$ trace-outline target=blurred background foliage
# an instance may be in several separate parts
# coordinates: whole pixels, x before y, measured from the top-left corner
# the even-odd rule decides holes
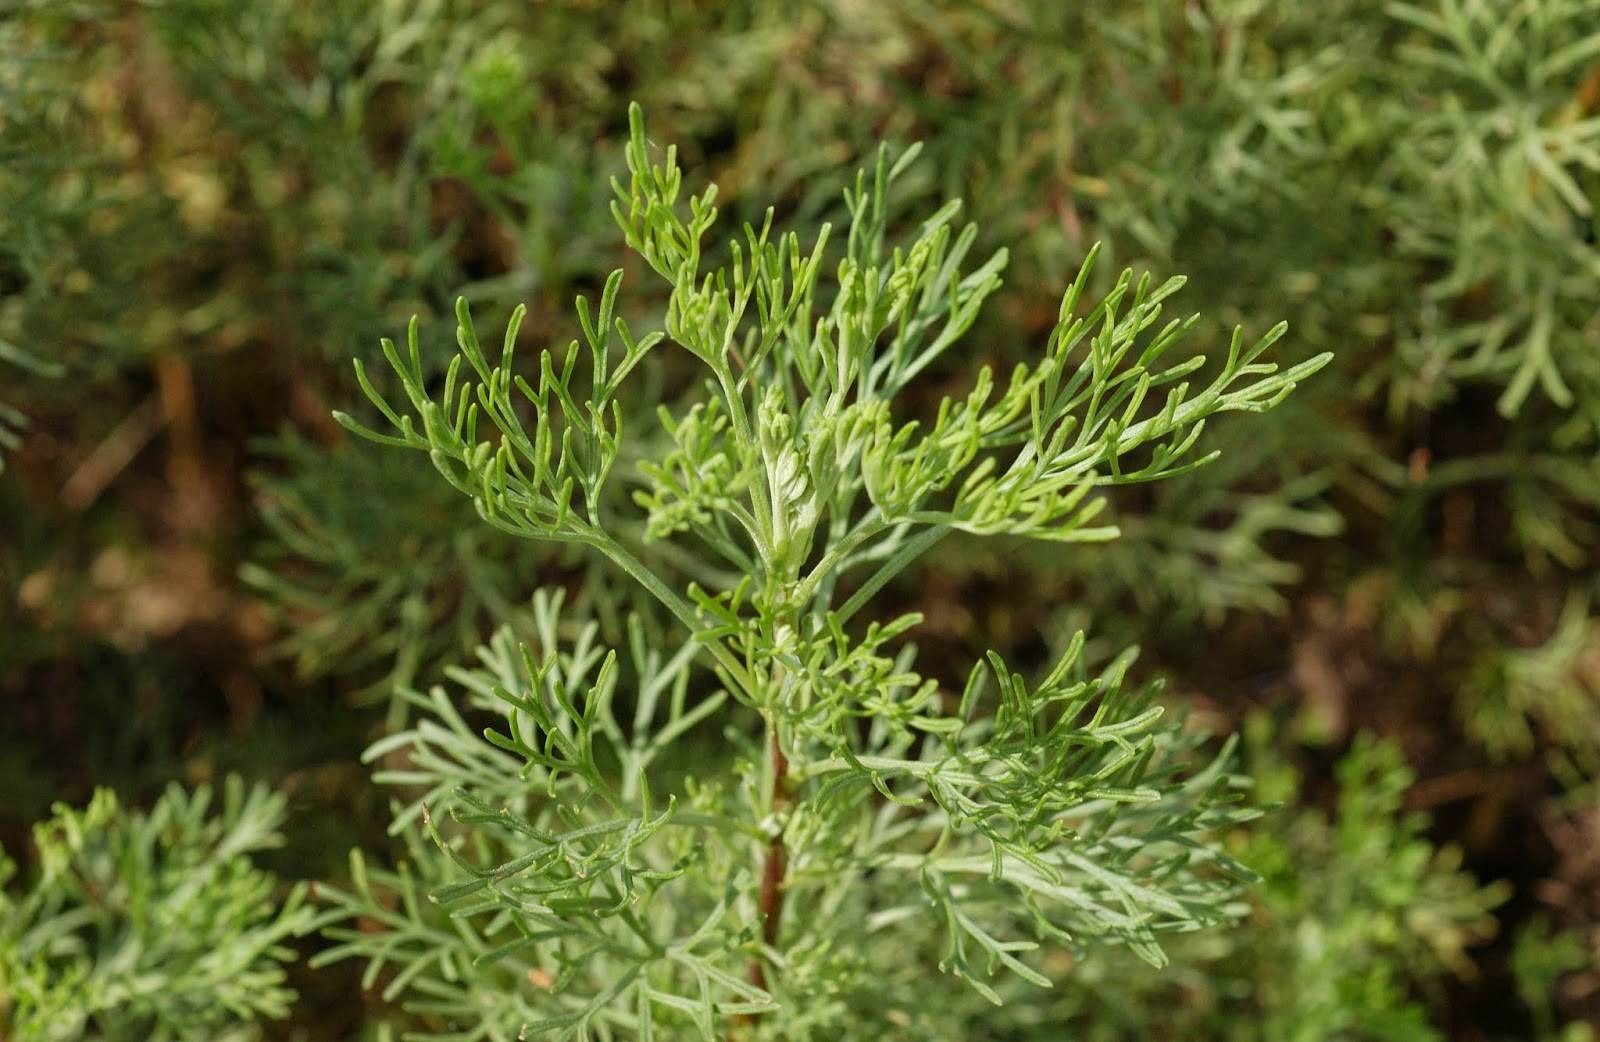
[[[1593,0],[1330,0],[1315,4],[1243,0],[798,0],[790,3],[641,0],[12,0],[0,8],[0,630],[0,841],[25,866],[30,824],[109,785],[131,806],[151,806],[171,779],[200,784],[234,771],[285,793],[284,846],[263,856],[285,879],[344,878],[349,845],[384,850],[384,810],[358,754],[407,711],[394,689],[433,680],[500,625],[527,626],[527,598],[539,584],[562,584],[615,635],[626,609],[605,572],[474,524],[469,505],[397,454],[349,442],[328,415],[358,400],[350,365],[416,314],[440,362],[457,293],[491,326],[524,301],[531,344],[567,339],[569,304],[625,256],[607,208],[632,98],[737,219],[774,201],[791,224],[838,220],[844,182],[879,142],[926,144],[899,202],[909,215],[956,195],[981,229],[976,251],[1011,248],[1007,286],[949,370],[1029,359],[1054,321],[1059,292],[1096,240],[1110,263],[1189,276],[1200,347],[1288,318],[1287,362],[1334,350],[1334,367],[1271,415],[1207,434],[1223,461],[1157,488],[1118,495],[1121,542],[1077,548],[951,544],[890,596],[928,615],[930,654],[968,661],[992,640],[1014,662],[1036,661],[1086,621],[1112,646],[1128,638],[1211,730],[1246,729],[1247,765],[1277,813],[1237,838],[1239,856],[1267,877],[1245,928],[1193,937],[1163,973],[1112,961],[1065,969],[1052,1006],[990,1016],[972,1037],[1247,1039],[1590,1039],[1600,1018],[1600,588],[1600,9]],[[344,970],[290,970],[302,997],[271,1038],[364,1038],[384,1004]],[[648,372],[638,410],[679,394],[687,377],[666,358]],[[642,315],[652,302],[642,278],[622,298]]]

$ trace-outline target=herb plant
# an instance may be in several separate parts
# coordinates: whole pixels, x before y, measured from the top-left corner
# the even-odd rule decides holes
[[[1053,1026],[1037,1035],[1107,1042],[1131,1038],[1217,1039],[1232,1042],[1321,1042],[1333,1039],[1383,1039],[1398,1042],[1438,1042],[1445,1038],[1419,999],[1453,976],[1476,972],[1465,951],[1494,932],[1492,912],[1510,893],[1507,883],[1481,884],[1461,868],[1460,849],[1432,846],[1425,834],[1434,823],[1427,813],[1405,810],[1402,802],[1412,778],[1396,747],[1361,734],[1334,768],[1339,790],[1330,814],[1295,800],[1303,778],[1280,755],[1284,728],[1262,715],[1245,723],[1242,760],[1257,783],[1255,798],[1301,806],[1227,836],[1227,848],[1264,877],[1251,891],[1250,926],[1231,930],[1197,932],[1172,941],[1170,966],[1151,973],[1119,953],[1078,964],[1033,1024]],[[1028,1038],[1023,1021],[1015,1034]]]
[[[637,332],[617,314],[623,271],[608,278],[597,307],[578,299],[582,339],[539,355],[536,377],[513,372],[522,309],[512,315],[497,363],[486,355],[464,301],[457,306],[459,355],[431,391],[414,322],[405,348],[382,344],[405,399],[399,410],[357,363],[358,380],[391,429],[380,432],[340,413],[343,425],[380,443],[422,452],[489,524],[526,538],[578,545],[614,563],[682,625],[677,646],[646,642],[637,618],[622,652],[600,648],[593,624],[562,625],[556,596],[536,598],[537,640],[496,639],[476,670],[454,672],[465,707],[443,687],[413,698],[423,720],[372,749],[405,754],[382,778],[421,793],[402,805],[395,828],[421,824],[440,853],[413,842],[414,865],[392,875],[360,871],[334,915],[362,916],[333,954],[399,967],[387,989],[440,1026],[417,1037],[448,1039],[721,1037],[925,1037],[952,1002],[925,1000],[924,955],[994,1004],[1026,985],[1048,987],[1036,949],[1122,945],[1159,966],[1163,937],[1229,921],[1250,872],[1220,850],[1211,833],[1251,816],[1223,754],[1197,763],[1194,737],[1156,703],[1157,686],[1128,682],[1131,648],[1093,667],[1081,633],[1035,682],[991,652],[954,686],[914,671],[916,613],[871,618],[872,598],[943,540],[958,534],[1085,542],[1114,538],[1098,490],[1181,475],[1210,461],[1194,447],[1209,416],[1271,409],[1328,359],[1325,354],[1283,371],[1261,359],[1284,326],[1247,345],[1239,330],[1215,374],[1200,378],[1207,358],[1178,351],[1194,318],[1161,321],[1163,304],[1183,283],[1124,275],[1095,303],[1084,294],[1096,256],[1090,251],[1036,360],[998,378],[988,367],[917,416],[919,381],[968,330],[1006,265],[1004,251],[968,266],[976,228],[955,226],[960,203],[943,205],[902,242],[888,241],[889,189],[916,156],[880,154],[845,194],[851,222],[835,261],[826,226],[810,245],[766,219],[730,244],[725,265],[706,261],[716,186],[687,200],[673,148],[653,156],[637,106],[613,212],[630,249],[671,288],[662,330]],[[618,389],[665,342],[696,358],[707,376],[697,401],[659,414],[672,448],[637,465],[648,539],[678,542],[693,574],[663,575],[622,540],[605,491],[627,443]],[[916,954],[886,974],[861,939]],[[468,712],[493,720],[480,739],[466,722]],[[698,755],[662,756],[693,741]]]
[[[1599,1021],[1600,617],[1595,616],[1600,394],[1600,25],[1593,0],[1059,2],[521,3],[514,0],[13,0],[0,15],[0,567],[0,840],[16,860],[12,904],[83,912],[69,875],[45,876],[27,830],[64,792],[114,785],[131,801],[157,776],[243,774],[297,793],[280,871],[334,879],[339,954],[373,956],[372,979],[413,1008],[410,1016],[319,973],[285,1026],[192,1021],[186,988],[62,1027],[59,1037],[144,1037],[169,1014],[201,1037],[384,1038],[383,1016],[432,1035],[513,1037],[609,987],[617,953],[495,949],[521,935],[511,915],[427,897],[472,878],[427,832],[478,871],[528,855],[533,840],[491,823],[462,823],[464,789],[553,833],[611,819],[586,781],[548,777],[480,734],[530,726],[492,686],[526,696],[520,648],[596,680],[609,646],[616,732],[653,749],[640,769],[597,730],[595,771],[671,817],[632,856],[669,867],[691,839],[696,858],[654,898],[647,926],[664,938],[707,921],[707,875],[743,876],[707,957],[746,983],[756,954],[777,1009],[713,1011],[721,1036],[1070,1039],[1589,1038]],[[1080,675],[1097,678],[1140,642],[1129,676],[1171,675],[1208,728],[1268,709],[1277,765],[1248,739],[1239,769],[1273,818],[1198,835],[1263,875],[1228,911],[1238,926],[1157,935],[1167,966],[1142,966],[1134,948],[1002,918],[1010,883],[955,879],[991,936],[1039,945],[1011,955],[1055,986],[995,972],[969,939],[966,962],[1005,1005],[936,974],[950,937],[942,905],[874,861],[829,891],[815,885],[836,851],[812,834],[875,812],[952,818],[948,850],[988,843],[919,778],[879,772],[878,782],[920,808],[886,808],[869,772],[807,773],[833,746],[775,710],[789,782],[769,817],[766,719],[659,599],[588,542],[476,522],[473,499],[411,456],[342,437],[326,406],[356,394],[348,357],[417,314],[418,383],[438,398],[460,294],[497,340],[516,301],[527,302],[517,347],[566,342],[564,303],[627,270],[610,300],[632,330],[654,330],[678,286],[618,247],[608,185],[626,167],[627,96],[670,122],[681,165],[721,184],[722,223],[798,231],[852,224],[854,157],[926,140],[882,195],[880,272],[948,197],[979,227],[959,268],[1008,247],[1007,294],[986,300],[961,336],[889,397],[890,425],[936,424],[941,395],[961,408],[982,361],[996,374],[990,410],[1019,360],[1033,373],[1091,243],[1102,242],[1075,312],[1117,292],[1121,268],[1185,274],[1205,313],[1165,358],[1225,357],[1234,324],[1293,315],[1293,361],[1332,348],[1337,360],[1268,415],[1207,425],[1189,455],[1221,459],[1158,481],[1099,485],[1119,539],[988,538],[958,526],[875,590],[866,586],[899,550],[945,521],[896,520],[845,554],[791,631],[851,608],[836,649],[799,638],[790,659],[825,669],[912,607],[929,618],[882,640],[873,655],[940,685],[918,714],[997,726],[993,673],[961,717],[962,678],[985,647],[1037,684],[1081,628]],[[702,618],[749,579],[721,645],[742,663],[746,628],[787,616],[755,600],[781,581],[723,499],[755,521],[768,464],[746,468],[716,368],[665,342],[640,357],[609,399],[627,425],[596,503],[585,500],[585,431],[573,426],[570,506]],[[835,410],[781,354],[745,368],[768,325],[756,276],[727,364],[756,433],[766,386],[782,386],[808,501],[822,503],[801,582],[876,506],[864,475],[836,536],[831,494],[813,494],[809,447]],[[76,957],[0,976],[0,1038],[31,1037],[39,986],[64,1010],[101,934],[81,935]],[[852,667],[843,683],[860,763],[878,746],[881,676]],[[1160,794],[1199,770],[1197,738],[1159,720],[1151,735],[1175,773],[1143,783]],[[850,242],[834,233],[804,305],[832,322]],[[920,301],[865,348],[875,360],[928,346]],[[759,886],[776,826],[788,865],[771,946]],[[402,863],[366,839],[355,880],[336,868],[348,844],[381,828],[391,793]],[[1070,818],[1080,836],[1134,827],[1128,805]],[[717,225],[701,235],[697,276],[733,270]],[[972,463],[1004,472],[1019,449],[982,432]],[[566,389],[587,418],[592,364],[585,336]],[[529,439],[570,429],[510,392]],[[642,978],[680,999],[693,974],[656,960]],[[656,1037],[697,1036],[691,1015],[656,1005]],[[380,728],[378,797],[353,756]],[[760,836],[677,823],[724,809]],[[883,396],[885,369],[845,393],[845,408]],[[947,751],[945,736],[917,732],[902,761]],[[640,1034],[627,1017],[600,1012],[591,1033]],[[915,509],[953,512],[959,477]],[[928,857],[933,847],[912,831],[892,855]],[[478,437],[525,460],[487,417]],[[612,325],[609,378],[628,353]],[[397,407],[405,386],[370,374]],[[113,937],[125,908],[96,912]],[[1066,370],[1091,362],[1087,332]],[[387,721],[350,703],[387,701]]]
[[[285,983],[286,941],[311,925],[300,887],[284,898],[273,875],[251,865],[251,855],[278,845],[285,800],[262,787],[247,790],[237,777],[228,779],[218,807],[208,786],[189,792],[173,785],[148,813],[126,811],[112,792],[100,789],[83,810],[62,805],[33,831],[40,870],[18,888],[13,862],[0,857],[0,1037],[35,1042],[69,1042],[80,1039],[206,1042],[260,1038],[260,1020],[285,1016],[295,994]]]

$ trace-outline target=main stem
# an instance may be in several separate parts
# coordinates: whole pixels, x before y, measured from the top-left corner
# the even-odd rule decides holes
[[[787,852],[781,828],[769,840],[763,857],[758,908],[763,919],[763,940],[768,947],[775,947],[779,936],[784,897],[782,888],[787,872]],[[788,788],[788,763],[781,747],[777,721],[768,719],[768,744],[772,813],[777,814],[786,808],[790,799]],[[747,978],[756,986],[768,991],[764,959],[758,954],[752,958]]]

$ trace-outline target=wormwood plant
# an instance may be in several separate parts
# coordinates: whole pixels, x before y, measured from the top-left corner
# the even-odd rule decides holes
[[[8,204],[0,218],[0,233],[7,245],[0,248],[0,472],[4,471],[7,457],[19,447],[30,418],[19,408],[14,386],[30,377],[60,376],[61,365],[19,346],[8,337],[15,284],[39,281],[57,244],[60,226],[68,223],[61,213],[75,214],[77,200],[61,200],[70,190],[51,191],[49,185],[65,165],[53,142],[52,106],[59,106],[59,99],[35,88],[39,65],[61,56],[48,52],[24,61],[23,35],[14,26],[0,23],[0,52],[9,58],[0,74],[0,127],[5,139],[0,152],[5,161],[0,171],[0,195]]]
[[[260,787],[247,791],[238,778],[229,778],[217,807],[207,786],[188,792],[173,785],[147,814],[125,810],[110,790],[100,790],[83,810],[62,805],[33,831],[40,869],[18,889],[15,863],[0,857],[0,1038],[46,1042],[78,1040],[246,1040],[258,1037],[257,1019],[285,1016],[295,994],[285,985],[286,939],[309,926],[310,911],[298,889],[280,903],[275,877],[251,865],[250,854],[278,845],[285,800]]]
[[[989,1037],[1056,1038],[1101,1042],[1138,1038],[1208,1039],[1231,1042],[1325,1042],[1332,1039],[1383,1039],[1392,1042],[1440,1042],[1448,1036],[1430,1023],[1420,996],[1434,991],[1452,974],[1470,975],[1474,969],[1466,949],[1495,932],[1491,911],[1511,893],[1508,883],[1481,885],[1461,867],[1462,851],[1428,841],[1429,814],[1405,810],[1403,799],[1414,778],[1396,746],[1361,734],[1331,772],[1339,784],[1331,812],[1308,806],[1278,813],[1270,826],[1236,830],[1226,838],[1230,848],[1264,877],[1251,891],[1250,927],[1190,934],[1170,944],[1171,965],[1158,974],[1133,965],[1126,954],[1113,953],[1073,966],[1069,985],[1050,995],[1047,1015],[1032,1017],[1033,1025],[1053,1024],[1055,1032],[993,1031]],[[1286,728],[1259,714],[1245,723],[1241,757],[1257,783],[1254,797],[1294,807],[1303,778],[1277,750]],[[1572,955],[1555,951],[1545,964],[1570,964]]]
[[[370,691],[391,706],[390,726],[399,725],[406,703],[390,692],[437,677],[429,668],[442,660],[455,661],[516,612],[514,591],[537,563],[537,550],[475,523],[469,504],[402,458],[364,459],[357,445],[322,451],[303,438],[283,437],[267,445],[267,451],[288,464],[287,475],[258,475],[263,501],[261,517],[274,542],[262,562],[241,568],[242,579],[271,598],[286,626],[279,652],[292,657],[300,676],[313,677],[335,670],[357,675],[382,671]],[[414,525],[418,515],[450,522],[452,537],[443,540],[423,536]],[[361,495],[323,496],[330,476]],[[371,510],[371,498],[407,504],[403,511]]]
[[[637,333],[615,314],[623,273],[612,273],[596,309],[578,299],[582,340],[541,354],[533,380],[512,371],[522,309],[513,314],[497,365],[486,356],[463,300],[458,307],[459,350],[434,398],[425,380],[414,323],[406,351],[382,344],[410,409],[401,413],[358,366],[358,379],[394,433],[339,420],[380,443],[422,451],[490,524],[532,539],[578,544],[614,562],[682,624],[681,647],[651,646],[637,621],[624,656],[599,648],[592,625],[563,642],[554,598],[536,598],[540,640],[521,646],[505,635],[455,680],[493,724],[477,739],[444,689],[414,698],[425,720],[372,750],[409,749],[409,765],[385,777],[423,791],[398,814],[398,830],[420,821],[448,863],[412,847],[419,868],[376,877],[358,863],[356,890],[333,901],[383,928],[347,928],[335,953],[400,967],[388,989],[430,1020],[427,1039],[718,1037],[879,1037],[899,1025],[916,1036],[959,1015],[959,1002],[925,1000],[924,955],[997,1004],[1021,981],[1049,987],[1033,950],[1119,943],[1160,965],[1162,936],[1229,920],[1248,872],[1205,838],[1214,828],[1248,818],[1224,756],[1191,772],[1192,740],[1154,704],[1156,689],[1123,684],[1132,650],[1091,671],[1081,634],[1037,683],[990,653],[955,691],[913,670],[915,613],[860,622],[872,595],[952,532],[1091,542],[1117,534],[1096,520],[1103,486],[1161,479],[1206,463],[1192,449],[1208,416],[1272,408],[1327,357],[1282,372],[1260,359],[1284,326],[1248,346],[1237,332],[1217,374],[1195,385],[1204,356],[1168,362],[1193,319],[1160,322],[1163,301],[1182,285],[1123,276],[1100,302],[1084,300],[1091,251],[1036,362],[999,379],[985,366],[963,395],[942,397],[926,419],[906,418],[919,375],[957,343],[1000,282],[1003,251],[963,272],[977,230],[954,227],[959,202],[939,208],[904,245],[886,243],[887,192],[915,151],[859,174],[846,199],[853,220],[829,277],[827,227],[808,248],[767,219],[731,245],[726,267],[704,270],[702,245],[716,218],[714,185],[681,206],[682,177],[671,148],[655,163],[637,107],[614,213],[629,246],[671,289],[663,330]],[[603,496],[626,440],[617,390],[649,352],[669,340],[705,366],[705,394],[684,409],[659,413],[674,448],[638,466],[649,538],[679,542],[706,565],[686,585],[647,567],[619,537]],[[664,757],[714,720],[724,727],[697,757]],[[900,959],[872,958],[874,943],[897,947]]]

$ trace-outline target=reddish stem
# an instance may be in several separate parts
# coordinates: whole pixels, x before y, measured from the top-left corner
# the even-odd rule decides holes
[[[759,900],[759,909],[763,919],[763,937],[767,946],[776,946],[780,930],[784,896],[782,888],[787,872],[787,853],[781,831],[768,842],[763,861]],[[771,764],[772,806],[774,811],[782,809],[789,801],[787,786],[788,762],[781,749],[777,729],[774,725],[769,731],[769,756]],[[748,977],[751,983],[766,991],[767,985],[764,963],[759,955],[751,960]]]

